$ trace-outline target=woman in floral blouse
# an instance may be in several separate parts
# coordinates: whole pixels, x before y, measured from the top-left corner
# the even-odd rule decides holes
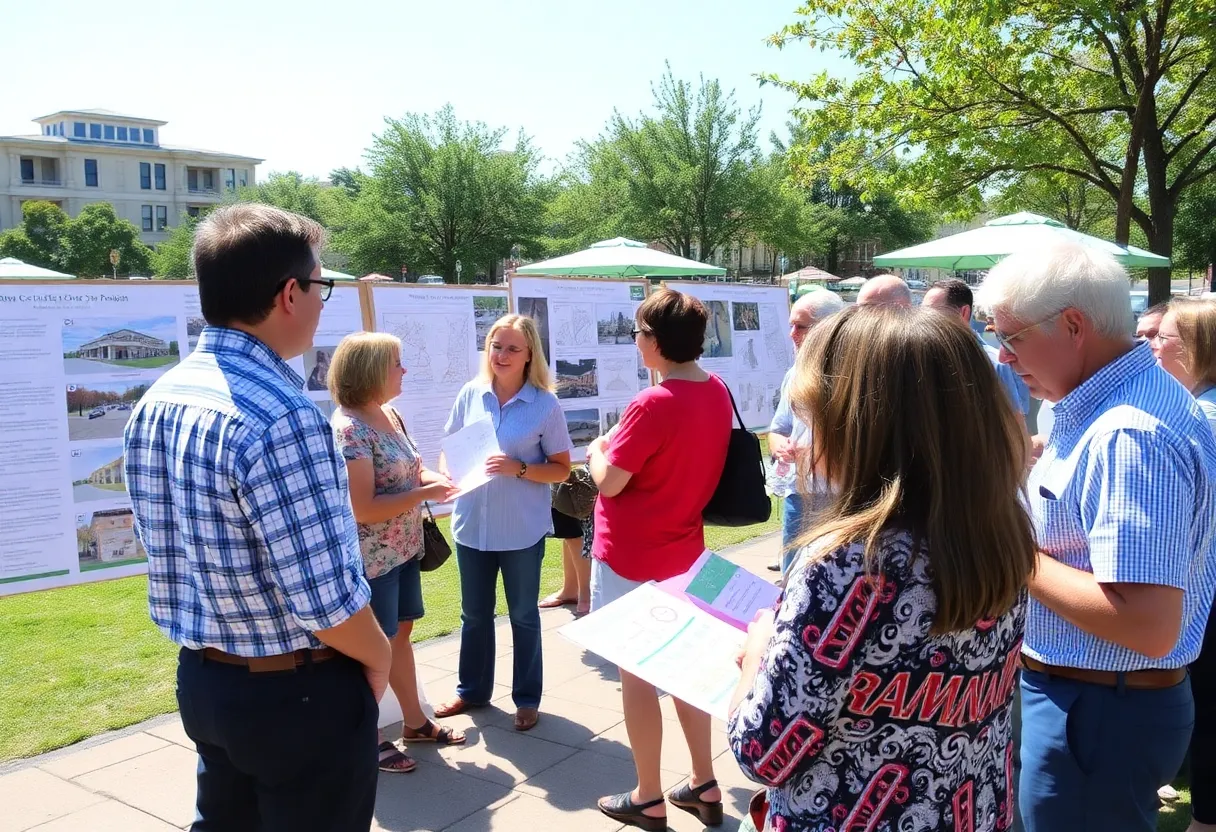
[[[418,696],[411,636],[413,623],[424,615],[419,564],[423,546],[421,509],[424,501],[445,501],[455,489],[449,479],[426,468],[405,432],[403,420],[389,402],[399,396],[405,371],[400,362],[400,341],[388,334],[360,333],[345,337],[335,351],[328,374],[329,391],[338,408],[332,418],[337,444],[347,462],[351,499],[376,618],[391,641],[393,658],[389,684],[402,708],[404,720],[402,742],[464,743],[464,733],[434,724],[422,711]],[[399,773],[412,771],[417,764],[391,741],[380,744],[380,770]]]
[[[933,310],[854,306],[816,327],[800,351],[789,397],[796,414],[810,427],[814,445],[797,464],[813,478],[834,486],[838,498],[804,536],[778,612],[760,616],[750,627],[728,725],[731,748],[746,774],[767,787],[767,809],[753,800],[753,824],[785,832],[840,830],[1004,830],[1012,823],[1011,706],[1025,615],[1025,584],[1033,566],[1035,546],[1031,522],[1019,501],[1027,449],[1017,418],[980,344],[963,324]]]

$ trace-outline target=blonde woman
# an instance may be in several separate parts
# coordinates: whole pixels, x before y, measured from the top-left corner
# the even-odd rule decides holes
[[[528,731],[537,724],[542,685],[541,629],[539,608],[540,573],[546,535],[552,531],[550,484],[563,481],[569,476],[571,443],[565,419],[553,390],[540,335],[532,318],[511,314],[498,320],[487,335],[480,375],[461,389],[444,430],[448,435],[482,418],[492,418],[501,452],[486,463],[492,481],[456,499],[452,527],[461,578],[462,624],[457,697],[435,709],[440,718],[487,705],[493,693],[495,661],[494,617],[498,576],[501,570],[513,637],[513,699],[517,710],[513,724],[518,731]]]
[[[346,460],[352,505],[375,617],[393,645],[390,685],[403,710],[403,742],[465,743],[464,733],[432,723],[420,708],[411,640],[413,623],[424,615],[419,564],[423,545],[421,508],[424,501],[445,501],[454,489],[447,477],[425,468],[405,430],[403,420],[389,402],[399,396],[405,370],[400,364],[400,342],[393,335],[374,333],[356,333],[343,339],[334,354],[327,376],[331,396],[338,407],[331,420],[338,447]],[[416,763],[389,740],[380,743],[379,768],[383,771],[400,774],[414,770]]]

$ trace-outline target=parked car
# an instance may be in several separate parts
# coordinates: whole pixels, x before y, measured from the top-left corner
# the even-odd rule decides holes
[[[923,290],[928,288],[927,284],[925,281],[917,279],[910,279],[905,281],[910,289],[919,290]]]
[[[91,411],[88,415],[88,419],[90,420],[104,417],[105,412],[102,408],[98,408]]]
[[[421,275],[418,279],[418,284],[423,285],[443,285],[445,282],[443,277],[438,275]]]

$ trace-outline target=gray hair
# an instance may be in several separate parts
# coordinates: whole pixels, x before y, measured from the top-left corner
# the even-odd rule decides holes
[[[1054,244],[1008,256],[989,271],[976,294],[976,304],[990,311],[1000,310],[1028,325],[1046,320],[1068,308],[1076,309],[1089,319],[1097,332],[1106,337],[1115,338],[1127,335],[1133,329],[1130,301],[1130,281],[1126,270],[1109,254],[1082,244],[1068,242]]]
[[[807,310],[811,314],[812,320],[816,323],[844,309],[845,304],[842,298],[833,291],[823,289],[809,292],[798,299],[793,305],[791,311]]]

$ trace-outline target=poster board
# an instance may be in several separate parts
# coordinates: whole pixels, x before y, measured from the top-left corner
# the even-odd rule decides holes
[[[511,311],[534,318],[547,349],[547,358],[574,446],[573,461],[585,461],[588,443],[617,424],[624,409],[638,392],[651,384],[651,373],[644,367],[631,335],[638,307],[648,294],[649,281],[600,278],[512,277],[510,284]]]
[[[132,282],[99,280],[39,281],[0,281],[0,408],[6,430],[0,437],[0,503],[5,519],[0,525],[0,596],[145,573],[147,559],[134,533],[134,521],[123,472],[122,434],[134,405],[153,382],[192,352],[204,327],[196,283],[187,281]],[[336,287],[320,318],[317,347],[331,348],[345,333],[363,328],[362,287]],[[312,389],[309,394],[324,411],[329,393]],[[309,354],[293,362],[297,370],[309,371]]]
[[[392,403],[402,415],[411,437],[418,447],[425,465],[434,468],[438,463],[443,430],[457,395],[463,386],[479,373],[486,335],[496,320],[508,313],[508,296],[505,288],[488,286],[430,285],[380,283],[370,289],[370,314],[374,330],[394,335],[402,341],[402,365],[405,369],[401,396]],[[450,513],[452,506],[435,506],[435,514]]]
[[[705,349],[700,362],[703,368],[720,376],[731,389],[746,428],[766,433],[779,402],[781,381],[794,360],[793,346],[788,334],[790,305],[788,290],[782,286],[668,281],[664,286],[697,298],[705,304],[709,312]]]

